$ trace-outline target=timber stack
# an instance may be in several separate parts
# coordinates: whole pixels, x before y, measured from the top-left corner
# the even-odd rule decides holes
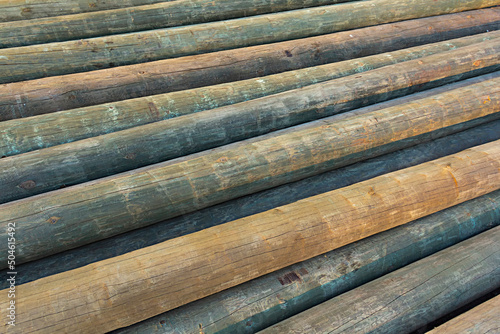
[[[429,333],[494,332],[500,329],[500,118],[500,0],[306,0],[40,1],[0,0],[0,267],[4,277],[0,284],[0,311],[4,333],[228,333]]]

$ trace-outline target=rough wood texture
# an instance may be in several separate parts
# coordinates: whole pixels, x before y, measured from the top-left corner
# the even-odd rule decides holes
[[[0,204],[6,202],[119,173],[261,135],[275,130],[284,128],[409,93],[429,83],[433,85],[469,76],[480,71],[500,68],[500,38],[472,46],[347,77],[251,101],[141,126],[113,133],[4,158],[0,160],[0,168],[3,172],[0,177]],[[500,79],[496,78],[464,88],[412,104],[397,106],[388,111],[377,113],[375,126],[364,120],[357,120],[349,126],[368,128],[370,126],[389,129],[385,135],[375,131],[373,135],[386,144],[401,138],[392,138],[393,123],[400,113],[418,112],[439,122],[426,127],[423,133],[494,114],[500,112]],[[409,118],[405,120],[415,126],[424,119],[420,116],[416,119]],[[423,134],[415,129],[415,135]],[[408,132],[404,138],[412,137]]]
[[[303,8],[330,5],[351,0],[206,0],[178,0],[156,4],[87,13],[21,21],[0,23],[0,48],[14,47],[95,37],[178,26],[216,21]]]
[[[395,24],[387,24],[303,39],[219,52],[215,54],[198,55],[83,73],[45,78],[36,80],[0,85],[0,120],[31,116],[51,112],[114,101],[240,80],[355,58],[383,52],[465,36],[500,29],[500,8],[486,9],[406,21]]]
[[[428,332],[430,334],[475,334],[500,333],[500,296],[498,296],[486,302],[485,302],[469,311]]]
[[[258,333],[266,334],[275,333],[357,333],[408,333],[484,295],[500,286],[500,226],[490,230],[401,269],[330,300],[298,315]]]
[[[268,210],[280,206],[369,179],[387,173],[456,153],[465,149],[500,139],[500,121],[492,121],[455,134],[435,139],[439,134],[418,145],[386,155],[341,168],[254,194],[242,197],[155,224],[110,238],[18,266],[18,271],[24,274],[16,281],[21,284],[58,273],[156,244],[167,240]],[[429,92],[415,94],[359,110],[358,112],[369,110],[379,110],[385,107],[425,97]],[[9,282],[0,280],[0,289],[8,288]],[[464,128],[474,126],[468,122],[459,125]],[[7,274],[6,269],[0,275]]]
[[[278,322],[379,277],[432,254],[500,224],[500,190],[399,227],[395,228],[306,261],[294,265],[184,306],[113,333],[118,334],[133,333],[137,334],[170,333],[186,334],[195,332],[201,324],[204,334],[218,333],[220,334],[253,333],[273,325]]]
[[[424,99],[374,112],[338,120],[334,117],[311,123],[299,131],[291,130],[280,135],[273,134],[159,164],[72,187],[9,203],[0,206],[0,221],[3,226],[13,221],[17,222],[16,264],[35,259],[141,227],[238,197],[293,181],[416,144],[437,130],[446,133],[453,125],[474,119],[482,119],[489,114],[500,117],[500,113],[492,111],[492,106],[498,108],[499,103],[490,92],[483,92],[469,101],[461,100],[478,93],[469,88],[439,97]],[[26,189],[36,186],[36,181],[27,178],[19,186]],[[17,165],[3,169],[2,176],[22,167]],[[496,79],[490,81],[491,86],[500,89]],[[7,239],[5,227],[0,235],[2,241]],[[71,173],[85,173],[74,168]],[[16,157],[3,158],[2,163]],[[54,178],[61,173],[54,169]]]
[[[353,242],[500,189],[500,142],[496,141],[413,167],[388,174],[344,188],[306,199],[259,214],[208,229],[94,264],[18,286],[19,296],[16,301],[19,313],[24,315],[16,324],[15,330],[33,333],[55,332],[59,330],[85,332],[104,332],[131,324],[293,264],[311,258]],[[2,289],[0,313],[5,317],[7,296]],[[488,243],[479,243],[477,254],[486,254]],[[45,223],[55,227],[66,218],[62,217]],[[497,258],[489,256],[481,263],[492,270],[488,262]],[[297,159],[297,164],[306,159]],[[500,254],[496,243],[496,253]],[[95,211],[87,206],[88,211]]]
[[[454,0],[443,0],[431,3],[426,0],[368,0],[264,15],[252,17],[186,26],[75,41],[63,42],[4,49],[0,53],[0,64],[2,68],[0,83],[3,83],[92,70],[109,67],[222,50],[312,36],[373,25],[476,9],[497,5],[499,0],[462,0],[459,4]]]
[[[7,121],[0,123],[0,156],[8,156],[63,144],[122,130],[149,123],[216,108],[286,91],[325,81],[366,71],[401,62],[451,50],[500,37],[500,31],[493,32],[410,48],[393,52],[281,73],[264,77],[182,91],[94,106]],[[141,140],[135,139],[128,142],[140,146]],[[392,72],[399,71],[394,67],[390,67],[385,71]],[[478,50],[469,50],[472,55]]]
[[[106,10],[127,7],[143,5],[169,1],[167,0],[79,0],[0,0],[0,22],[32,19],[44,17],[50,17],[71,14]]]

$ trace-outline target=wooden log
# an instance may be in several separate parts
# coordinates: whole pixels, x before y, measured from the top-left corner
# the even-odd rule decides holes
[[[425,0],[368,0],[366,1],[339,4],[238,19],[119,35],[72,41],[3,49],[0,53],[0,64],[2,68],[0,83],[4,83],[85,71],[189,55],[306,37],[380,24],[482,8],[498,5],[498,0],[462,0],[458,6],[455,0],[443,0],[436,3],[430,3]]]
[[[488,40],[500,37],[500,31],[486,33],[392,52],[325,65],[286,72],[265,77],[171,93],[117,102],[25,118],[11,120],[0,123],[0,156],[8,156],[63,144],[122,130],[149,123],[216,108],[286,91],[329,80],[366,71],[401,62],[455,49]],[[386,70],[393,72],[397,69],[393,67]],[[477,53],[471,49],[471,54]],[[55,133],[54,128],[59,129]]]
[[[16,262],[20,263],[39,258],[151,224],[228,200],[314,175],[359,161],[420,143],[437,131],[442,135],[454,130],[453,126],[471,120],[482,121],[499,116],[498,109],[499,102],[487,88],[478,94],[471,89],[464,89],[407,104],[339,120],[334,117],[309,124],[299,131],[292,129],[285,133],[244,141],[212,150],[87,183],[9,203],[0,206],[0,221],[2,226],[15,221],[20,226],[16,246]],[[3,164],[3,176],[23,167],[17,164],[5,169]],[[19,186],[28,189],[36,185],[36,181],[28,179]],[[7,240],[5,227],[0,233],[0,240]],[[488,82],[498,90],[499,85],[496,79]],[[59,177],[60,170],[52,170],[54,178]],[[75,168],[71,170],[72,174],[86,172]],[[3,158],[2,163],[15,158]],[[473,96],[472,101],[464,101]]]
[[[500,226],[490,230],[401,269],[330,300],[258,333],[280,333],[409,333],[430,322],[484,295],[500,286]]]
[[[464,128],[473,127],[458,133],[418,144],[418,145],[386,155],[341,168],[251,195],[245,196],[136,230],[35,261],[18,266],[18,271],[24,274],[16,281],[21,284],[58,273],[156,244],[167,240],[268,210],[280,206],[369,179],[383,174],[456,153],[462,150],[488,142],[500,139],[500,119],[475,127],[470,122],[460,124]],[[376,110],[397,102],[392,100],[377,106],[373,106],[363,109]],[[425,94],[419,93],[398,100],[416,100]],[[0,289],[9,287],[7,281],[0,281]],[[3,274],[7,275],[6,269]]]
[[[463,314],[428,332],[430,334],[456,334],[460,333],[465,334],[496,333],[500,332],[500,296],[497,296],[483,303],[469,311]]]
[[[98,11],[127,7],[144,5],[169,1],[170,0],[108,0],[104,1],[94,0],[28,0],[8,0],[0,2],[0,22],[23,20],[71,14]]]
[[[197,301],[123,329],[117,330],[113,334],[133,333],[137,334],[170,333],[192,333],[201,326],[205,334],[217,333],[224,334],[257,332],[350,290],[411,263],[487,230],[500,224],[500,190],[410,223],[370,237],[317,257],[288,267],[219,293]]]
[[[0,48],[14,47],[95,37],[179,26],[191,24],[210,22],[290,10],[334,4],[352,0],[265,0],[219,0],[215,2],[211,0],[178,0],[168,2],[103,11],[11,22],[0,23]]]
[[[459,153],[310,198],[252,216],[211,228],[94,264],[18,286],[17,309],[24,317],[16,322],[16,330],[35,333],[56,332],[60,330],[84,332],[103,332],[123,327],[301,261],[311,258],[353,242],[500,189],[500,142],[494,141]],[[0,313],[5,317],[7,299],[6,290],[0,300]],[[55,226],[66,218],[61,218],[50,225]],[[478,249],[486,250],[488,245],[484,243]],[[24,226],[18,221],[15,226]],[[16,236],[24,233],[16,231]]]
[[[281,129],[413,92],[419,89],[444,83],[494,69],[500,69],[500,38],[456,50],[394,65],[379,69],[286,92],[255,100],[132,128],[125,130],[0,159],[0,169],[4,171],[0,177],[0,204],[72,185],[108,176],[265,134],[277,129]],[[437,110],[433,118],[449,117],[448,126],[500,112],[500,79],[496,78],[422,101],[418,109],[425,113]],[[377,119],[381,122],[396,115],[393,110]],[[406,112],[407,105],[395,107],[398,113]],[[445,108],[457,108],[459,114],[449,113]],[[43,141],[33,132],[35,141]],[[488,94],[488,102],[484,104],[485,94]]]
[[[45,113],[138,97],[240,80],[329,63],[419,45],[500,29],[500,8],[486,9],[406,21],[395,24],[388,24],[309,38],[225,51],[212,54],[198,55],[83,73],[45,78],[36,80],[0,85],[0,120],[32,116]]]

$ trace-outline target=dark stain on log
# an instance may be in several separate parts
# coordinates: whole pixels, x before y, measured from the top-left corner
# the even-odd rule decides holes
[[[54,224],[61,219],[61,217],[57,217],[53,216],[54,217],[50,217],[47,221],[48,223],[53,224]]]
[[[36,182],[32,180],[27,180],[29,181],[25,181],[20,184],[19,183],[19,188],[21,188],[27,190],[32,189],[36,186]]]
[[[289,50],[285,50],[284,52],[287,57],[293,57],[293,55]]]
[[[130,152],[132,153],[127,153],[129,154],[125,155],[125,159],[132,160],[136,158],[137,154],[134,152]]]
[[[150,115],[153,119],[158,120],[160,119],[160,114],[157,107],[156,106],[153,102],[149,102],[148,105],[150,111]]]
[[[31,8],[27,7],[28,8],[23,8],[22,11],[22,13],[29,13],[33,10]]]
[[[283,285],[288,285],[294,282],[297,282],[302,283],[302,279],[301,278],[296,272],[292,271],[292,272],[286,274],[278,278],[278,279],[282,286]]]

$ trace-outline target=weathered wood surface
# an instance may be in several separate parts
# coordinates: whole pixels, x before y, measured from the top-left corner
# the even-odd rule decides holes
[[[0,3],[0,22],[33,19],[38,18],[87,12],[99,11],[127,7],[144,5],[170,1],[168,0],[108,0],[104,1],[100,0],[2,0]]]
[[[500,227],[496,227],[481,234],[373,281],[275,325],[258,333],[303,333],[409,333],[430,322],[484,295],[500,286]]]
[[[431,3],[426,0],[367,0],[250,17],[202,24],[80,40],[2,49],[0,53],[0,64],[2,68],[0,83],[4,83],[92,70],[155,60],[209,52],[294,39],[380,24],[482,8],[500,4],[498,0],[463,0],[459,4],[454,0],[443,0]]]
[[[223,334],[246,333],[254,333],[377,278],[388,273],[487,230],[500,224],[500,190],[407,224],[373,236],[303,262],[291,266],[184,306],[113,333],[134,333],[138,334],[167,333],[195,333],[201,323],[204,334],[217,333]]]
[[[415,47],[382,54],[276,74],[264,77],[170,93],[65,111],[0,122],[0,156],[8,156],[63,144],[122,130],[149,123],[216,108],[286,91],[325,81],[366,71],[401,62],[451,50],[500,37],[500,31],[493,32]],[[141,139],[133,139],[129,141],[140,147]],[[396,67],[390,67],[386,70],[393,73],[399,71]],[[476,50],[469,50],[472,55],[483,46],[478,45]]]
[[[428,332],[430,334],[471,334],[500,333],[500,295],[487,301],[465,313]]]
[[[44,78],[36,80],[0,85],[0,120],[31,116],[51,112],[114,101],[240,80],[355,58],[388,51],[486,32],[500,29],[500,8],[492,8],[406,21],[364,28],[315,37],[226,51],[216,53],[184,57],[83,73]]]
[[[339,120],[334,117],[307,124],[303,129],[257,138],[125,173],[6,204],[0,205],[0,221],[3,226],[14,221],[19,225],[16,244],[16,263],[29,261],[151,224],[228,200],[297,180],[416,144],[437,131],[443,135],[455,130],[454,126],[470,120],[490,120],[485,116],[498,117],[500,113],[493,111],[492,106],[498,108],[499,102],[492,93],[486,90],[469,101],[462,100],[478,94],[471,89],[465,89],[421,100]],[[36,187],[36,180],[27,179],[19,186],[25,189]],[[23,166],[13,165],[3,170],[2,177],[18,169]],[[497,79],[487,81],[498,90]],[[53,177],[60,177],[60,170],[52,170]],[[7,239],[6,228],[0,235],[2,240]],[[71,174],[87,172],[74,168]],[[15,157],[1,159],[3,164]]]
[[[352,0],[216,0],[178,0],[175,1],[103,11],[11,22],[0,22],[0,48],[14,47],[87,38],[172,27],[230,19],[290,10],[334,4]]]
[[[16,281],[21,284],[58,273],[156,244],[167,240],[268,210],[280,206],[369,179],[383,174],[456,153],[462,150],[488,142],[500,139],[500,121],[493,121],[447,136],[422,143],[406,149],[338,169],[251,195],[245,196],[197,211],[97,242],[18,266],[18,271],[24,274]],[[417,94],[394,100],[357,111],[376,110],[406,101],[419,99],[431,92]],[[0,289],[7,288],[8,281],[0,281]],[[474,124],[462,124],[463,128],[470,127]],[[433,91],[444,90],[440,88]],[[6,269],[1,274],[6,274]]]
[[[198,232],[94,264],[18,286],[18,313],[23,315],[16,323],[15,330],[34,333],[65,331],[74,332],[103,332],[126,326],[304,260],[308,259],[364,238],[500,189],[500,142],[494,141],[459,153],[310,198],[255,215]],[[483,259],[482,264],[491,269],[488,261],[499,260],[493,256],[477,258],[469,255],[473,260]],[[3,289],[4,296],[0,297],[1,315],[5,316],[7,297]],[[477,242],[479,255],[487,253],[488,243]],[[46,223],[56,227],[64,218]],[[486,280],[493,287],[494,279]],[[496,243],[496,253],[500,254]]]
[[[500,68],[500,38],[447,53],[440,54],[306,87],[255,100],[132,128],[125,130],[0,159],[0,204],[68,186],[100,178],[254,137],[273,131],[402,95],[407,94],[428,83],[433,85],[465,77],[482,69],[489,70]],[[380,146],[400,139],[412,137],[412,133],[408,132],[400,138],[392,137],[394,129],[392,123],[401,118],[418,129],[419,122],[427,123],[421,115],[438,122],[431,125],[423,125],[424,131],[415,130],[414,136],[493,114],[500,116],[500,79],[495,78],[421,101],[398,106],[376,114],[374,124],[360,118],[349,124],[350,128],[363,133],[370,127],[374,132],[369,136],[377,137]],[[406,118],[409,113],[421,113],[416,119]],[[345,129],[339,128],[339,133],[349,134]],[[382,128],[387,129],[385,133],[375,131]],[[366,145],[360,138],[358,145]],[[374,142],[370,137],[367,141]]]

